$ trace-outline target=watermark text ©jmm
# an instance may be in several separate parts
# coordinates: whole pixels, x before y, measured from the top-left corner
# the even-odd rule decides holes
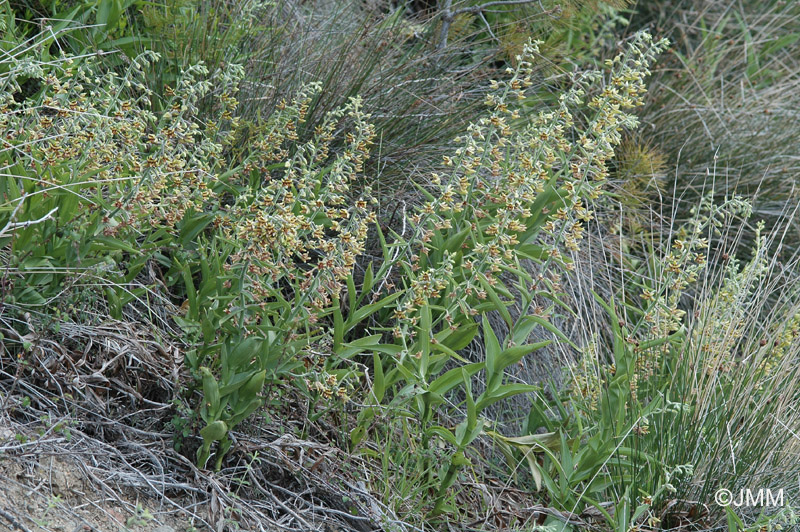
[[[740,489],[738,493],[734,493],[730,490],[722,488],[716,491],[714,497],[715,501],[719,506],[752,507],[758,506],[765,507],[784,507],[784,490],[782,488],[774,492],[770,489],[761,488],[757,490],[745,489]]]

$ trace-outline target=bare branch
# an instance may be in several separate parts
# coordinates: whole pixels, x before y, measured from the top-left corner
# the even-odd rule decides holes
[[[31,220],[23,222],[13,222],[17,213],[21,207],[26,195],[23,195],[20,199],[19,203],[15,208],[12,213],[7,224],[0,230],[0,238],[6,236],[6,234],[15,229],[24,228],[41,223],[51,218],[54,213],[59,209],[55,206],[52,210],[42,217],[36,220]]]
[[[451,10],[452,6],[452,0],[444,0],[444,5],[441,12],[442,26],[440,32],[438,47],[440,51],[446,49],[449,29],[454,19],[454,15]]]
[[[482,12],[488,8],[499,6],[521,5],[533,3],[536,0],[494,0],[480,5],[467,7],[456,10],[452,14],[453,17],[463,14],[471,13],[472,14]]]
[[[494,7],[523,5],[538,2],[541,7],[541,0],[494,0],[478,5],[461,8],[454,10],[452,8],[453,0],[444,0],[440,15],[442,25],[440,30],[437,48],[442,51],[447,45],[449,29],[456,16],[464,14],[480,14],[482,19],[487,25],[490,35],[496,39],[483,14],[488,9]],[[561,11],[560,5],[550,10],[543,10],[543,14],[552,15]]]

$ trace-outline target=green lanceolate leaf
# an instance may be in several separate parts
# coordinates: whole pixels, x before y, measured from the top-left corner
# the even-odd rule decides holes
[[[507,307],[511,303],[506,303],[501,300],[495,287],[490,284],[486,277],[481,274],[478,277],[482,287],[487,294],[491,302],[495,305],[495,309],[500,313],[506,323],[509,327],[513,327],[513,321]]]
[[[427,429],[429,433],[437,435],[450,444],[456,447],[458,444],[455,436],[451,430],[441,426],[434,426]]]
[[[229,420],[230,426],[235,426],[252,414],[257,409],[261,406],[262,400],[258,398],[247,402],[240,402],[234,410],[233,415]]]
[[[468,346],[478,333],[478,324],[474,322],[461,323],[454,332],[448,328],[436,334],[437,341],[454,351],[460,351]]]
[[[373,353],[373,366],[374,370],[373,381],[373,394],[376,402],[380,403],[384,397],[385,389],[385,382],[382,361],[378,353]]]
[[[561,433],[557,432],[553,432],[538,434],[534,434],[516,437],[508,437],[493,431],[487,431],[487,434],[508,444],[521,448],[529,448],[535,452],[558,451],[561,449]]]
[[[262,390],[264,385],[266,374],[266,370],[261,370],[261,371],[254,373],[246,382],[239,392],[240,401],[248,401],[248,402],[258,395]]]
[[[557,327],[552,324],[545,318],[538,316],[529,315],[521,319],[520,322],[526,324],[520,327],[527,327],[528,325],[533,324],[541,326],[555,335],[562,341],[566,343],[575,349],[580,351],[580,348],[573,342],[561,331]]]
[[[359,308],[351,313],[348,317],[343,326],[344,331],[347,332],[351,330],[354,326],[373,314],[385,308],[404,293],[402,291],[398,291],[387,296],[375,303]]]
[[[492,382],[498,373],[498,368],[497,361],[501,351],[501,346],[486,316],[483,316],[483,335],[484,337],[486,373],[487,382]]]
[[[466,370],[462,367],[462,378],[464,385],[467,409],[467,429],[471,430],[476,426],[477,420],[477,408],[473,397],[471,385],[471,377]],[[467,442],[461,442],[465,446]]]
[[[333,306],[334,326],[334,332],[333,351],[338,353],[343,341],[345,332],[343,315],[342,315],[340,302],[338,297],[334,297],[332,302]],[[352,299],[354,300],[354,295]]]
[[[242,369],[251,365],[252,361],[258,357],[259,351],[263,344],[263,340],[254,336],[250,336],[235,345],[228,355],[228,364],[231,369]]]
[[[337,354],[340,358],[348,359],[357,354],[364,352],[373,351],[386,354],[395,355],[403,350],[402,346],[391,344],[383,344],[379,343],[382,337],[381,335],[377,334],[368,336],[343,344],[340,350]]]
[[[519,383],[511,383],[513,384],[502,385],[498,386],[490,391],[488,390],[480,396],[477,402],[477,410],[482,410],[488,406],[497,402],[508,398],[514,396],[526,393],[531,393],[540,390],[541,387]]]
[[[220,395],[218,381],[207,367],[201,367],[200,369],[202,376],[204,399],[209,411],[209,415],[210,419],[215,419],[218,415],[220,404]]]
[[[457,386],[463,381],[463,376],[462,369],[470,376],[474,375],[484,367],[484,363],[473,363],[457,368],[451,369],[433,381],[428,388],[429,392],[442,395],[450,391]]]
[[[219,388],[220,397],[226,397],[236,392],[244,386],[253,375],[253,371],[247,371],[238,373],[227,379],[222,378],[222,382]]]
[[[428,371],[430,360],[430,333],[432,326],[432,315],[430,305],[424,305],[419,309],[420,321],[420,329],[418,337],[418,347],[421,353],[419,370],[422,381],[427,381],[428,377]]]
[[[224,421],[220,420],[217,420],[206,425],[200,432],[201,437],[207,442],[219,441],[227,435],[228,427]]]
[[[361,303],[366,296],[372,291],[374,278],[373,265],[371,262],[367,265],[365,272],[360,295],[359,295],[354,303],[350,308],[357,308]]]
[[[498,367],[503,369],[520,361],[524,357],[533,352],[549,345],[553,342],[546,340],[534,343],[511,347],[502,351],[498,358]]]
[[[470,233],[471,229],[469,227],[451,236],[445,241],[443,246],[445,250],[453,254],[458,252],[461,248]]]

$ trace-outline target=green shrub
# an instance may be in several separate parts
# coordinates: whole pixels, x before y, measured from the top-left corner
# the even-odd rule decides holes
[[[120,320],[129,303],[143,300],[157,288],[140,284],[144,268],[161,270],[166,288],[183,311],[172,318],[184,332],[186,361],[205,397],[194,411],[203,422],[198,460],[204,466],[217,440],[217,468],[230,444],[227,432],[262,404],[258,397],[264,385],[298,367],[299,350],[328,336],[323,320],[332,312],[363,248],[368,225],[376,221],[369,195],[348,204],[349,189],[361,172],[374,134],[357,100],[325,117],[309,142],[300,142],[297,133],[320,86],[313,84],[255,128],[250,149],[236,151],[238,165],[230,166],[225,150],[235,141],[237,91],[243,72],[236,64],[211,73],[200,64],[182,73],[174,88],[168,87],[164,111],[151,113],[144,65],[158,58],[154,53],[137,57],[121,77],[102,65],[95,56],[76,61],[66,56],[47,69],[32,53],[8,66],[2,123],[4,144],[0,157],[8,172],[0,184],[4,202],[2,244],[11,250],[4,269],[12,285],[4,301],[17,312],[73,309],[72,299],[99,293],[103,312]],[[20,76],[39,78],[45,87],[39,93],[15,102]],[[330,145],[346,119],[353,123],[341,153],[331,152]],[[202,120],[197,116],[201,104],[212,110],[217,120]],[[324,382],[336,382],[336,374],[326,374]]]
[[[607,172],[606,164],[621,139],[620,130],[636,126],[636,119],[624,111],[641,104],[647,67],[665,43],[653,43],[646,34],[636,36],[625,53],[610,62],[610,83],[584,104],[583,95],[600,84],[601,74],[593,71],[575,79],[573,87],[561,96],[557,109],[542,112],[528,124],[513,127],[527,88],[531,86],[531,58],[537,49],[531,46],[506,81],[496,82],[486,101],[492,114],[469,126],[453,157],[445,157],[446,175],[433,174],[430,189],[420,188],[428,200],[414,215],[408,215],[408,233],[394,234],[391,244],[384,241],[384,266],[400,269],[396,288],[403,294],[396,301],[394,327],[383,326],[396,339],[393,345],[381,344],[379,335],[359,348],[391,353],[391,358],[374,358],[372,398],[376,404],[389,399],[396,412],[410,411],[416,422],[412,434],[420,451],[416,466],[433,490],[431,514],[456,511],[446,500],[461,468],[470,463],[465,454],[472,442],[483,433],[487,422],[479,416],[486,407],[503,399],[536,390],[533,386],[508,382],[503,370],[549,342],[529,342],[537,326],[561,334],[533,306],[534,296],[548,297],[558,306],[562,271],[571,269],[568,255],[578,249],[585,223],[592,215],[585,203],[600,195]],[[464,395],[465,417],[454,429],[443,425],[456,411],[446,406],[455,389]],[[485,359],[470,364],[458,354],[480,332],[483,337]],[[499,339],[485,320],[476,324],[475,316],[497,311],[504,319],[510,333]],[[375,407],[361,412],[359,425],[351,435],[354,445],[362,441],[376,413]],[[486,387],[476,398],[472,393],[472,377],[480,372]],[[517,298],[521,310],[513,317],[508,308]],[[448,445],[445,454],[435,452],[442,440]]]
[[[268,370],[281,370],[267,363],[268,353],[252,366],[250,351],[261,348],[255,338],[245,339],[254,296],[263,305],[264,292],[254,292],[246,269],[253,259],[247,257],[244,264],[226,260],[246,244],[227,246],[222,232],[208,240],[202,232],[223,224],[221,210],[235,207],[231,194],[240,185],[243,193],[251,173],[240,184],[238,168],[228,169],[222,150],[234,139],[229,128],[237,123],[232,115],[241,69],[233,65],[210,74],[202,65],[184,72],[166,102],[167,111],[155,114],[148,110],[150,92],[144,84],[143,67],[158,57],[148,53],[135,59],[121,77],[103,67],[95,57],[43,63],[33,53],[21,54],[7,67],[2,124],[4,143],[0,156],[5,170],[0,189],[4,201],[1,242],[11,250],[5,257],[5,304],[20,313],[56,311],[68,316],[91,292],[101,297],[87,300],[112,318],[121,319],[128,303],[146,300],[156,287],[140,283],[143,269],[163,269],[166,285],[177,289],[173,296],[186,298],[188,315],[174,318],[184,329],[186,343],[200,342],[198,348],[187,353],[187,361],[204,388],[208,405],[198,409],[208,426],[219,428],[218,420],[234,426],[261,403],[256,399]],[[18,103],[13,96],[20,93],[20,79],[40,78],[44,89]],[[200,102],[213,95],[217,121],[199,122],[196,115]],[[216,381],[205,366],[211,366],[221,379],[222,405],[214,398]],[[195,276],[202,281],[198,291],[195,287]]]

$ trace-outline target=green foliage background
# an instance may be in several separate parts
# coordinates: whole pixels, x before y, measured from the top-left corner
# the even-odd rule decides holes
[[[760,512],[710,506],[717,488],[795,488],[798,417],[798,321],[795,202],[799,12],[792,2],[499,2],[449,2],[434,6],[340,3],[100,0],[0,4],[2,115],[0,119],[0,314],[3,363],[15,368],[14,378],[36,382],[36,357],[47,349],[36,329],[57,340],[65,327],[137,323],[180,345],[183,357],[168,424],[176,449],[202,468],[220,470],[238,455],[237,435],[267,418],[298,438],[319,438],[367,464],[361,482],[412,526],[444,527],[488,512],[469,490],[492,479],[528,492],[549,512],[541,522],[506,523],[519,528],[631,530],[700,529],[759,530],[792,523],[791,508]]]

